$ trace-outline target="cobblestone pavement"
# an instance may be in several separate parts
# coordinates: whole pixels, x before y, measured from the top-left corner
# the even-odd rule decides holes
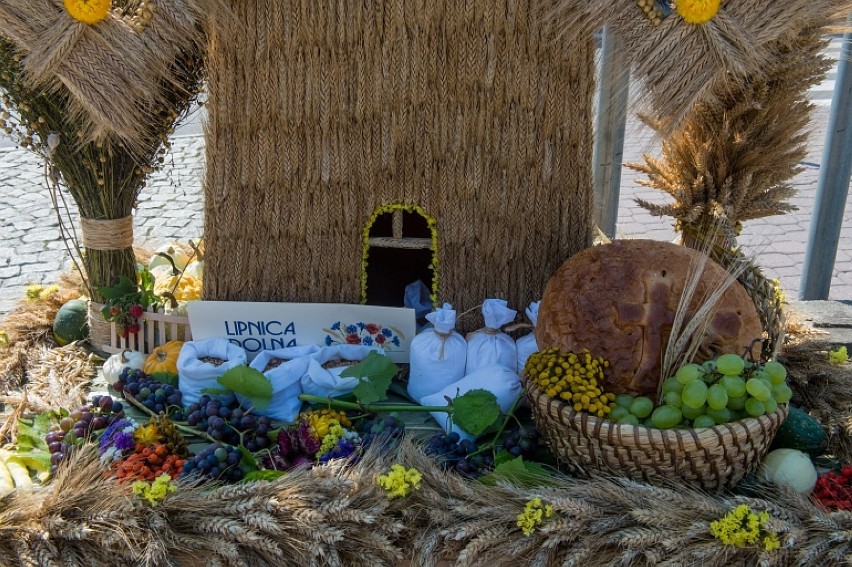
[[[58,231],[58,225],[43,178],[43,166],[35,155],[17,148],[0,148],[0,281],[0,318],[12,308],[28,283],[50,283],[72,265]],[[150,248],[174,239],[183,241],[203,236],[203,201],[204,139],[199,135],[175,137],[171,154],[164,168],[153,176],[142,192],[134,216],[135,244]],[[768,276],[779,278],[789,297],[797,297],[829,112],[828,98],[824,89],[813,97],[818,104],[813,116],[808,155],[802,163],[804,169],[793,181],[798,193],[791,202],[800,208],[794,213],[746,222],[740,241],[745,250],[756,257]],[[621,238],[675,239],[670,219],[653,217],[632,200],[638,197],[654,202],[664,202],[666,197],[638,184],[639,175],[625,166],[623,170],[617,230]],[[829,299],[852,300],[852,200],[847,199],[843,224]],[[652,133],[631,117],[628,122],[624,163],[640,161],[643,153],[659,155],[659,145]]]

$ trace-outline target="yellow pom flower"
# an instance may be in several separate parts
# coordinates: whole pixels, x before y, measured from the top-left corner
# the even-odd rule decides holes
[[[177,486],[173,483],[169,474],[164,473],[158,477],[151,483],[144,481],[136,481],[131,484],[132,493],[145,499],[153,506],[169,494],[177,490]]]
[[[518,515],[517,520],[517,525],[521,529],[525,536],[529,536],[535,531],[536,527],[542,523],[546,519],[550,518],[555,514],[552,505],[543,505],[541,498],[534,498],[527,502],[523,512]]]
[[[157,425],[153,423],[137,428],[134,434],[134,440],[138,443],[149,445],[160,442],[162,439]]]
[[[740,548],[752,545],[760,545],[767,551],[778,549],[781,545],[777,533],[768,530],[769,514],[765,511],[755,514],[748,505],[742,504],[733,509],[720,519],[711,522],[709,532],[724,544]]]
[[[377,482],[388,494],[389,498],[405,497],[413,490],[419,490],[422,477],[421,473],[417,469],[413,468],[408,469],[398,464],[394,464],[389,472],[383,475],[377,476]]]
[[[64,0],[64,5],[70,16],[79,21],[88,24],[95,24],[106,18],[111,8],[111,0]]]
[[[829,352],[829,359],[832,364],[839,365],[845,364],[848,360],[848,354],[846,346],[840,346],[835,349]]]
[[[687,22],[691,24],[702,24],[710,20],[717,14],[720,7],[720,0],[677,0],[676,5],[676,9],[679,15]]]

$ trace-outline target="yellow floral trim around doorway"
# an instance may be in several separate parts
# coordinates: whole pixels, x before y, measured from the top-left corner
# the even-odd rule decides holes
[[[420,205],[389,204],[377,207],[364,227],[362,237],[361,277],[360,281],[361,291],[361,303],[366,303],[367,291],[367,270],[370,244],[369,237],[370,230],[379,216],[401,210],[405,212],[416,213],[425,218],[430,232],[432,257],[431,268],[433,275],[430,296],[433,305],[437,305],[437,298],[439,267],[438,265],[437,222],[435,218],[427,214]]]

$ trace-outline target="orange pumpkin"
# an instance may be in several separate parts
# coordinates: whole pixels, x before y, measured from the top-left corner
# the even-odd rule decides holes
[[[148,375],[162,372],[178,375],[177,362],[179,354],[183,345],[183,341],[169,341],[164,344],[156,347],[147,358],[143,366],[143,372]]]

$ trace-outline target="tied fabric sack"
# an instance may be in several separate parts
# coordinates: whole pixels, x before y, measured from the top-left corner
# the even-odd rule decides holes
[[[439,391],[445,387],[462,379],[464,375],[468,345],[465,339],[454,330],[456,319],[456,312],[448,302],[441,307],[426,315],[426,319],[433,324],[433,328],[425,329],[412,340],[410,351],[410,373],[408,387],[408,392],[411,397],[419,402],[421,398]]]
[[[525,364],[530,355],[538,351],[538,346],[536,341],[535,330],[537,323],[538,313],[540,301],[534,301],[528,306],[525,312],[533,327],[533,331],[530,333],[517,339],[516,344],[518,361],[517,366],[517,371],[519,375],[523,375]]]
[[[250,367],[263,373],[272,384],[272,396],[269,406],[263,410],[255,409],[253,413],[267,416],[274,420],[292,423],[296,418],[302,406],[302,401],[297,398],[302,393],[301,378],[306,372],[310,359],[310,355],[317,353],[321,349],[316,345],[304,345],[268,351],[261,351],[250,363]],[[266,369],[270,362],[274,363],[278,362],[277,366]],[[244,401],[243,396],[236,395],[240,402]]]
[[[502,365],[516,372],[517,368],[517,348],[514,340],[508,335],[500,331],[500,327],[513,321],[517,313],[516,311],[508,308],[506,300],[494,299],[486,299],[483,304],[482,311],[485,323],[485,328],[470,333],[467,338],[468,345],[465,375],[471,374],[482,368],[494,365]]]
[[[179,355],[177,365],[179,377],[179,386],[185,406],[198,402],[203,390],[207,388],[222,388],[217,379],[231,368],[246,364],[247,360],[245,350],[224,338],[213,338],[197,341],[191,341],[184,343]],[[234,401],[234,394],[216,395],[225,405]],[[210,362],[204,362],[203,358],[224,360],[224,363],[218,366]]]
[[[372,351],[385,355],[383,349],[359,345],[335,345],[321,348],[316,352],[309,356],[308,366],[301,378],[301,382],[303,393],[322,397],[337,396],[349,393],[358,385],[359,380],[354,377],[341,378],[340,374],[353,364],[333,365],[335,360],[360,362]],[[322,367],[327,364],[328,368]]]
[[[514,402],[520,394],[522,389],[520,379],[514,370],[501,365],[493,365],[481,369],[436,393],[425,397],[420,401],[423,406],[448,406],[445,396],[452,399],[471,390],[480,389],[489,391],[496,396],[501,413],[505,414],[509,412]],[[465,431],[453,423],[446,412],[431,412],[432,417],[439,423],[446,433],[457,432],[461,439],[475,440],[475,436]]]

